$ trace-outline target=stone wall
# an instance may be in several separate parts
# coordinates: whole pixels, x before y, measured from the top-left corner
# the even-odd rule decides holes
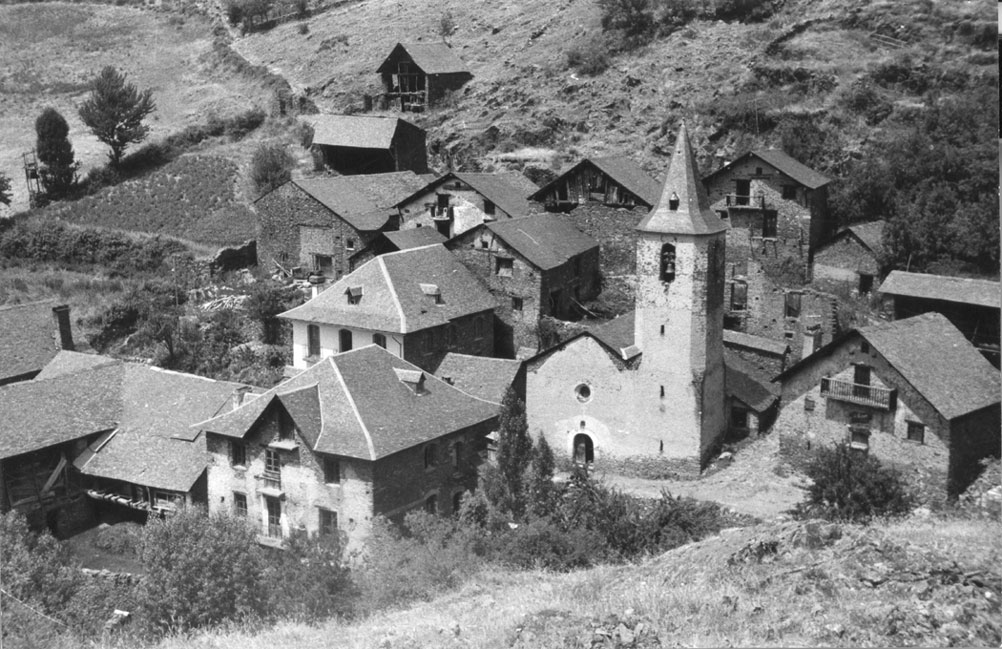
[[[454,352],[477,356],[494,356],[494,315],[491,310],[452,319],[449,324],[404,334],[403,358],[426,371],[433,372],[447,352]],[[478,320],[482,336],[476,336]]]
[[[812,270],[812,281],[830,281],[849,284],[856,288],[861,274],[870,275],[876,278],[879,274],[880,270],[878,262],[874,253],[861,244],[854,236],[845,235],[815,252]],[[876,291],[876,283],[872,288]]]

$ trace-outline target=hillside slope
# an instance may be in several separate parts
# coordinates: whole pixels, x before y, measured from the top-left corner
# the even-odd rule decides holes
[[[726,646],[997,646],[1002,639],[998,534],[1002,530],[997,522],[914,519],[870,528],[818,523],[779,523],[727,530],[718,536],[677,549],[637,565],[599,568],[567,574],[487,571],[458,591],[406,609],[383,612],[356,624],[325,623],[317,627],[287,623],[259,633],[223,632],[168,639],[159,645],[160,649],[200,648],[229,649],[397,648],[440,647],[500,648]]]
[[[596,0],[522,0],[502,3],[443,0],[427,3],[403,3],[392,0],[362,0],[309,19],[306,35],[295,22],[238,40],[234,47],[254,63],[266,63],[316,100],[323,110],[340,111],[361,108],[363,95],[380,91],[376,69],[396,41],[440,41],[444,16],[455,26],[445,39],[468,64],[475,77],[451,103],[427,114],[409,116],[429,130],[430,151],[468,167],[489,165],[493,156],[522,147],[546,147],[560,156],[554,165],[583,153],[624,153],[633,155],[655,172],[666,164],[664,154],[678,120],[688,118],[706,171],[750,144],[776,143],[779,137],[771,130],[784,118],[804,117],[837,130],[842,158],[821,162],[834,171],[880,128],[852,110],[855,89],[882,66],[897,65],[916,79],[920,72],[931,78],[924,86],[888,82],[875,88],[880,99],[896,109],[916,105],[930,85],[947,93],[997,75],[994,35],[995,16],[987,3],[910,1],[873,3],[860,0],[787,0],[767,23],[699,21],[636,50],[614,55],[609,69],[591,78],[576,73],[566,65],[568,49],[601,47],[600,14]],[[902,46],[891,46],[871,36],[875,33],[899,38]]]

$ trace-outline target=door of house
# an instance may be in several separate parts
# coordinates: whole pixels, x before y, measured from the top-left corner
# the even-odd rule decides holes
[[[334,268],[332,256],[315,254],[314,256],[314,269],[322,274],[326,277],[334,277]]]
[[[860,295],[867,294],[871,292],[873,285],[874,275],[859,273],[859,278],[858,291]]]
[[[594,452],[593,443],[590,437],[582,433],[576,434],[573,441],[574,449],[574,461],[579,464],[587,464],[594,462]]]
[[[750,180],[746,179],[739,179],[735,181],[736,185],[735,194],[735,201],[736,205],[749,205],[750,189]]]
[[[777,223],[778,215],[776,211],[766,211],[763,216],[763,227],[762,234],[763,238],[775,238],[777,235]]]
[[[274,497],[266,496],[265,498],[267,513],[267,536],[274,538],[279,538],[282,536],[281,525],[281,503],[279,499]]]

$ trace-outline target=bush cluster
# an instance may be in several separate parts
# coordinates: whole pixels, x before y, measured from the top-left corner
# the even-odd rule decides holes
[[[697,19],[710,19],[747,22],[760,22],[770,17],[775,10],[776,1],[772,0],[599,0],[602,28],[607,31],[618,31],[622,36],[623,48],[629,49],[660,35],[668,34]]]

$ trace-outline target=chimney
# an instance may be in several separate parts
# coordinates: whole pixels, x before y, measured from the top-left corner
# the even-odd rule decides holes
[[[232,409],[235,410],[243,405],[246,395],[251,390],[250,386],[239,386],[234,391],[232,395]]]
[[[73,351],[75,348],[72,336],[70,317],[70,307],[64,304],[53,307],[52,310],[55,323],[55,332],[57,339],[57,345],[58,349]]]
[[[308,275],[308,281],[311,287],[311,299],[316,298],[323,289],[323,286],[326,280],[325,276],[321,272],[316,272]]]
[[[807,357],[816,352],[821,346],[823,331],[820,325],[815,324],[805,328],[803,335],[802,359]]]

